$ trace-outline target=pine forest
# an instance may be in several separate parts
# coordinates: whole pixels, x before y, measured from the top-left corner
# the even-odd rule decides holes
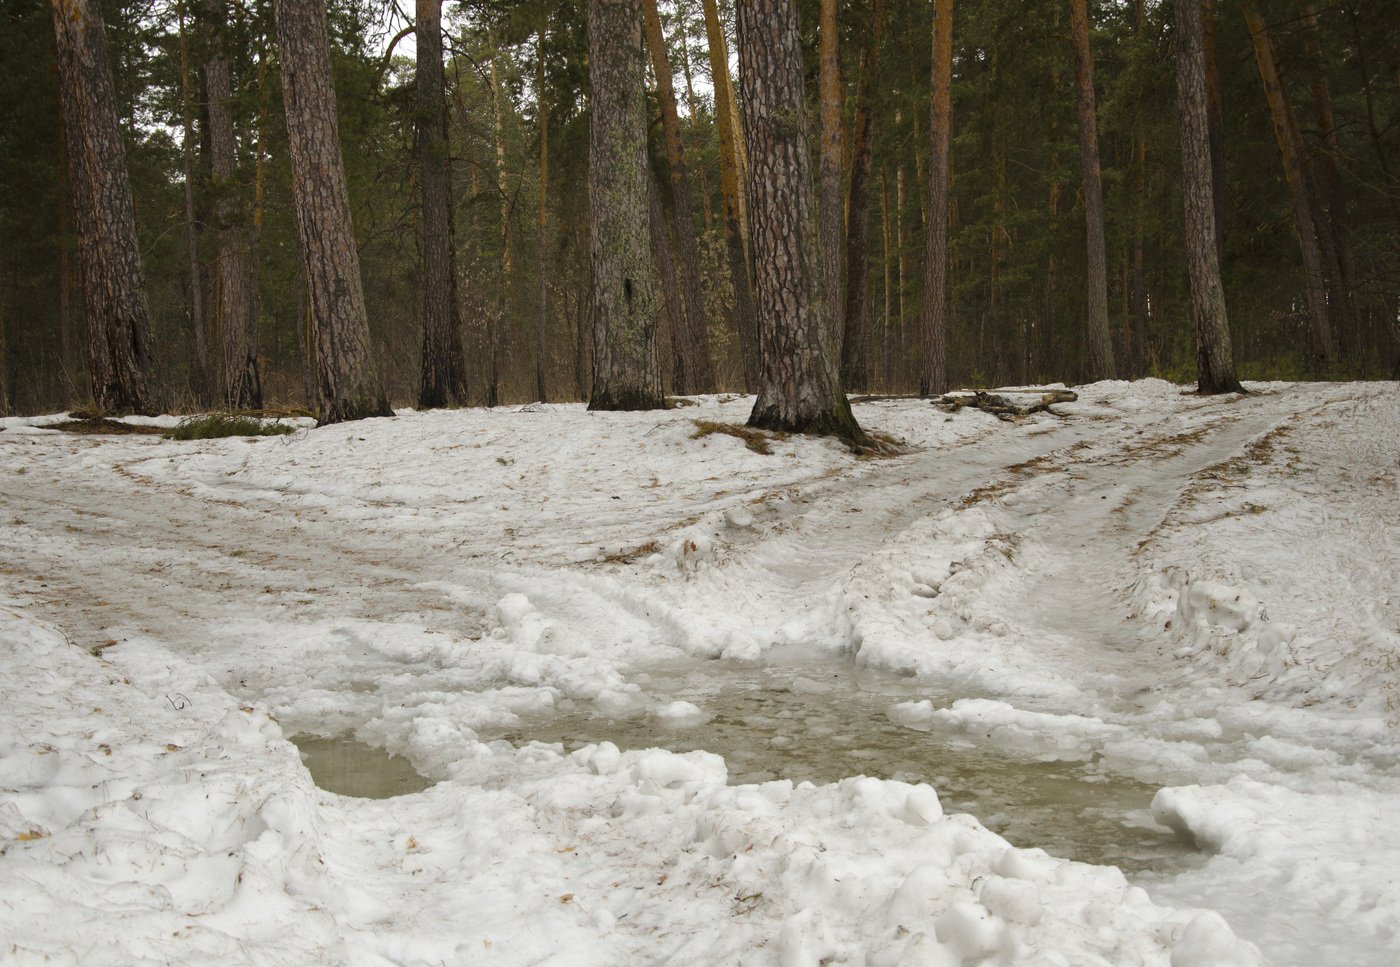
[[[590,400],[604,408],[662,405],[667,394],[760,393],[764,425],[860,435],[840,394],[926,395],[954,388],[1157,376],[1210,389],[1238,388],[1238,379],[1393,379],[1400,366],[1400,0],[945,0],[417,0],[416,4],[370,0],[0,0],[0,413],[36,413],[83,405],[105,412],[306,409],[326,422],[390,412],[390,407]],[[776,386],[805,397],[770,400]]]

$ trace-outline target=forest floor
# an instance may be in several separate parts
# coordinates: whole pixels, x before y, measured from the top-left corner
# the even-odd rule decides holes
[[[1251,384],[1249,395],[1204,399],[1151,379],[1080,386],[1080,399],[1015,423],[895,398],[856,405],[862,426],[905,441],[900,455],[860,459],[829,439],[772,438],[766,455],[696,422],[743,424],[751,398],[706,396],[663,413],[591,414],[573,403],[417,413],[272,437],[176,443],[153,435],[76,435],[48,428],[65,416],[0,420],[0,959],[22,963],[673,964],[1394,964],[1400,924],[1400,392],[1396,384]],[[338,795],[315,786],[291,739],[352,737],[409,761],[428,787],[385,800]]]

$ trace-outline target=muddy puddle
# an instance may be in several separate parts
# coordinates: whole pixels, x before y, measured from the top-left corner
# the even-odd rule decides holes
[[[406,759],[346,736],[328,738],[301,734],[291,737],[316,785],[327,791],[350,797],[380,799],[420,792],[434,783],[418,774]]]
[[[826,783],[857,775],[928,783],[937,790],[946,812],[969,812],[1016,845],[1041,847],[1056,855],[1091,863],[1115,865],[1127,872],[1164,873],[1196,865],[1204,858],[1152,820],[1149,804],[1158,787],[1104,772],[1089,762],[1040,761],[1033,753],[1014,754],[962,732],[935,725],[931,731],[918,731],[891,721],[888,712],[897,703],[930,699],[939,708],[953,699],[930,691],[928,684],[855,666],[839,659],[775,659],[765,664],[689,660],[634,669],[628,678],[641,684],[646,700],[637,712],[611,716],[588,702],[561,702],[552,715],[525,720],[517,729],[482,735],[483,739],[561,743],[567,751],[606,740],[623,749],[660,747],[679,752],[701,749],[724,756],[732,783],[761,782],[777,778]],[[702,724],[668,724],[651,711],[676,701],[692,702],[709,718]]]

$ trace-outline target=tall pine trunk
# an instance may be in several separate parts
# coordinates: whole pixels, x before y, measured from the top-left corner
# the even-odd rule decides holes
[[[837,0],[821,0],[819,32],[819,246],[824,274],[822,315],[824,351],[834,360],[840,360],[842,310],[844,306],[842,268],[843,231],[842,162],[842,81],[839,59]]]
[[[651,176],[647,161],[641,0],[588,0],[590,104],[589,183],[590,243],[593,299],[596,310],[591,410],[638,410],[664,407],[655,329],[658,314],[656,274],[650,241],[647,179]]]
[[[739,59],[749,165],[747,184],[762,362],[760,387],[749,425],[782,431],[837,435],[855,444],[866,441],[839,383],[839,367],[823,338],[832,308],[823,296],[826,275],[820,254],[807,125],[801,49],[795,0],[748,0],[737,7]]]
[[[213,330],[222,337],[222,380],[224,400],[230,408],[261,408],[263,404],[259,364],[259,304],[256,229],[246,223],[242,208],[235,201],[237,147],[231,109],[232,97],[229,56],[224,47],[226,36],[220,26],[224,11],[221,4],[207,1],[202,12],[208,24],[209,53],[203,68],[208,101],[206,114],[211,171],[215,188],[214,225],[216,256]]]
[[[294,210],[305,277],[317,393],[318,421],[323,424],[391,414],[387,398],[372,365],[372,349],[339,136],[324,5],[313,0],[274,0],[291,166]]]
[[[714,388],[708,341],[708,321],[702,294],[699,251],[693,217],[694,209],[681,137],[677,105],[670,64],[656,0],[643,0],[646,34],[656,81],[669,178],[673,231],[682,299],[681,312],[672,318],[674,354],[674,392],[683,395],[706,392]]]
[[[1319,187],[1315,194],[1319,207],[1317,214],[1319,239],[1326,259],[1329,279],[1329,306],[1334,334],[1341,343],[1343,335],[1356,320],[1350,281],[1353,274],[1347,236],[1347,201],[1339,161],[1342,151],[1321,42],[1316,5],[1308,0],[1300,4],[1301,19],[1305,29],[1304,40],[1311,73],[1311,89],[1317,142],[1315,149],[1321,176],[1315,180]]]
[[[1198,372],[1198,390],[1202,393],[1244,392],[1235,374],[1229,328],[1218,259],[1207,100],[1200,0],[1178,0],[1174,11],[1177,48],[1177,79],[1183,172],[1187,255]]]
[[[68,163],[88,334],[88,354],[93,402],[103,412],[155,413],[159,406],[152,373],[150,324],[123,139],[119,125],[103,22],[96,0],[51,0]]]
[[[192,100],[190,88],[190,64],[187,22],[184,1],[177,2],[177,18],[181,96],[183,197],[185,220],[186,251],[189,267],[189,316],[193,339],[193,371],[190,382],[195,401],[201,406],[207,406],[212,400],[209,333],[205,312],[202,277],[198,248],[199,228],[194,199],[194,133]]]
[[[721,189],[726,245],[734,302],[734,326],[738,336],[745,387],[750,391],[757,391],[761,348],[758,343],[749,256],[747,252],[748,238],[743,196],[743,166],[740,143],[742,135],[738,127],[728,63],[728,53],[716,0],[703,0],[703,5],[713,84],[721,170]]]
[[[1268,29],[1253,0],[1242,0],[1241,9],[1249,29],[1276,139],[1281,155],[1302,257],[1314,357],[1322,370],[1337,360],[1336,346],[1332,331],[1327,298],[1328,283],[1318,239],[1314,211],[1318,208],[1306,168],[1301,139],[1293,113],[1287,101],[1282,78]]]
[[[928,220],[925,230],[924,300],[921,317],[921,363],[919,389],[921,396],[947,392],[946,353],[948,318],[947,283],[951,124],[952,0],[936,0],[933,30],[932,89],[930,116],[930,147],[928,173]]]
[[[535,352],[536,374],[536,396],[541,403],[547,400],[546,373],[546,338],[549,309],[550,260],[548,251],[549,209],[549,123],[544,52],[546,21],[537,35],[536,57],[537,61],[536,92],[537,121],[540,131],[539,160],[539,201],[537,223],[537,265],[538,283]]]
[[[422,204],[421,222],[423,262],[423,341],[419,403],[422,408],[444,407],[450,400],[467,403],[467,387],[456,286],[445,95],[441,27],[441,0],[416,0],[416,127],[419,184]]]
[[[885,18],[885,0],[874,0],[871,13],[872,20],[867,45],[862,53],[857,92],[847,210],[846,255],[847,276],[844,300],[842,351],[842,384],[850,389],[864,389],[871,385],[870,347],[871,337],[871,314],[869,240],[874,134],[874,91],[879,79],[880,51],[884,36]]]
[[[1075,57],[1075,75],[1086,231],[1087,257],[1086,327],[1088,358],[1087,372],[1090,380],[1112,379],[1115,374],[1114,355],[1108,320],[1104,214],[1101,167],[1098,142],[1093,68],[1086,0],[1070,0],[1071,28]]]

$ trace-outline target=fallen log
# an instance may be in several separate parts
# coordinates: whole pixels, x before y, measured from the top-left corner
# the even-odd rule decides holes
[[[966,407],[976,408],[989,413],[1004,421],[1012,421],[1039,412],[1055,412],[1049,408],[1054,404],[1078,401],[1078,395],[1070,390],[1057,389],[1042,393],[1037,403],[1021,404],[1001,395],[984,392],[946,394],[932,401],[934,405],[948,412],[955,412]]]

